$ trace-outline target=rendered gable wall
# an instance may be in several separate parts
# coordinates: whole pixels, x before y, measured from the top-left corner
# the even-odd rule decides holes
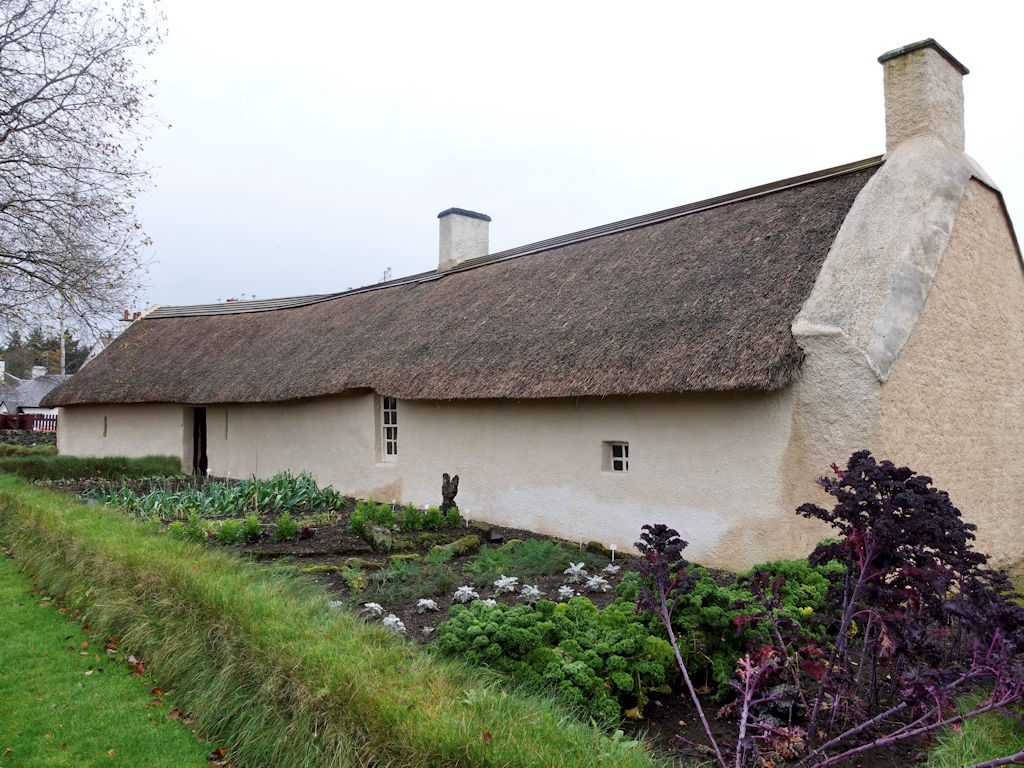
[[[931,476],[936,486],[945,490],[967,519],[979,526],[977,548],[995,557],[1000,565],[1024,572],[1024,516],[1018,502],[1024,497],[1024,274],[999,195],[974,179],[968,185],[953,232],[920,318],[881,394],[877,453]]]

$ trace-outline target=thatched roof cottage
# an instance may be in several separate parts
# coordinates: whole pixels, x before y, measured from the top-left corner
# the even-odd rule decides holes
[[[813,479],[860,447],[928,473],[982,529],[982,545],[1010,566],[1021,558],[1024,436],[1024,276],[1017,242],[997,186],[964,151],[962,65],[932,39],[884,54],[887,142],[885,155],[489,255],[486,216],[457,208],[442,212],[438,269],[343,293],[201,306],[157,306],[135,322],[91,364],[48,396],[46,403],[61,406],[60,451],[80,455],[172,453],[196,470],[235,477],[304,469],[346,493],[422,504],[438,502],[442,471],[461,475],[460,506],[474,518],[629,547],[644,522],[667,521],[682,532],[696,561],[736,567],[808,551],[822,532],[792,512],[815,493]]]

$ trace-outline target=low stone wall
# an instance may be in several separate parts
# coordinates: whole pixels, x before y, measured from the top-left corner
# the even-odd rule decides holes
[[[0,430],[0,443],[10,444],[29,447],[39,445],[56,445],[56,432],[46,431],[12,430]]]

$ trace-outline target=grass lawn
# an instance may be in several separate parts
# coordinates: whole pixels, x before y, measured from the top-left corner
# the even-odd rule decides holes
[[[177,720],[166,717],[174,705],[163,695],[153,696],[149,678],[134,676],[119,654],[106,654],[104,641],[58,613],[58,609],[45,595],[33,594],[33,585],[17,569],[14,562],[0,550],[0,753],[0,768],[87,766],[155,768],[205,768],[212,745],[202,742]]]

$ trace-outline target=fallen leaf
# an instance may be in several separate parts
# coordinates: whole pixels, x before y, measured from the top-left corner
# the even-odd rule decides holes
[[[141,663],[133,663],[133,671],[131,674],[134,676],[145,676],[146,672],[145,666]]]
[[[80,648],[83,650],[88,649],[89,645],[88,641],[83,641],[81,644]]]
[[[155,706],[162,706],[163,702],[159,698],[155,698],[150,701],[148,705],[146,705],[147,708]]]
[[[66,743],[62,743],[60,747],[61,750],[65,750],[67,749],[67,745]]]
[[[67,609],[62,607],[58,611],[59,614],[63,615],[67,613]]]
[[[92,675],[94,670],[93,670],[91,666],[84,674],[87,676],[88,676]]]
[[[486,731],[482,733],[482,738],[485,744],[490,744],[492,741],[492,737],[490,733]]]
[[[639,705],[628,710],[624,713],[627,718],[633,720],[642,720],[643,716],[640,710]]]
[[[225,756],[226,752],[226,748],[217,748],[210,753],[206,758],[208,761],[219,760]]]
[[[45,733],[43,738],[51,738],[51,734],[49,733]]]
[[[110,757],[114,757],[115,753],[115,751],[114,749],[110,749],[107,753],[108,756]]]
[[[150,694],[156,696],[160,696],[164,693],[159,687],[155,687],[150,690]]]
[[[90,624],[84,624],[80,629],[84,632],[88,631],[92,629],[92,625]]]
[[[170,711],[167,715],[167,719],[176,719],[184,716],[185,714],[182,709],[176,708]]]
[[[133,655],[129,655],[126,660],[128,664],[133,664],[138,663],[138,659]]]

